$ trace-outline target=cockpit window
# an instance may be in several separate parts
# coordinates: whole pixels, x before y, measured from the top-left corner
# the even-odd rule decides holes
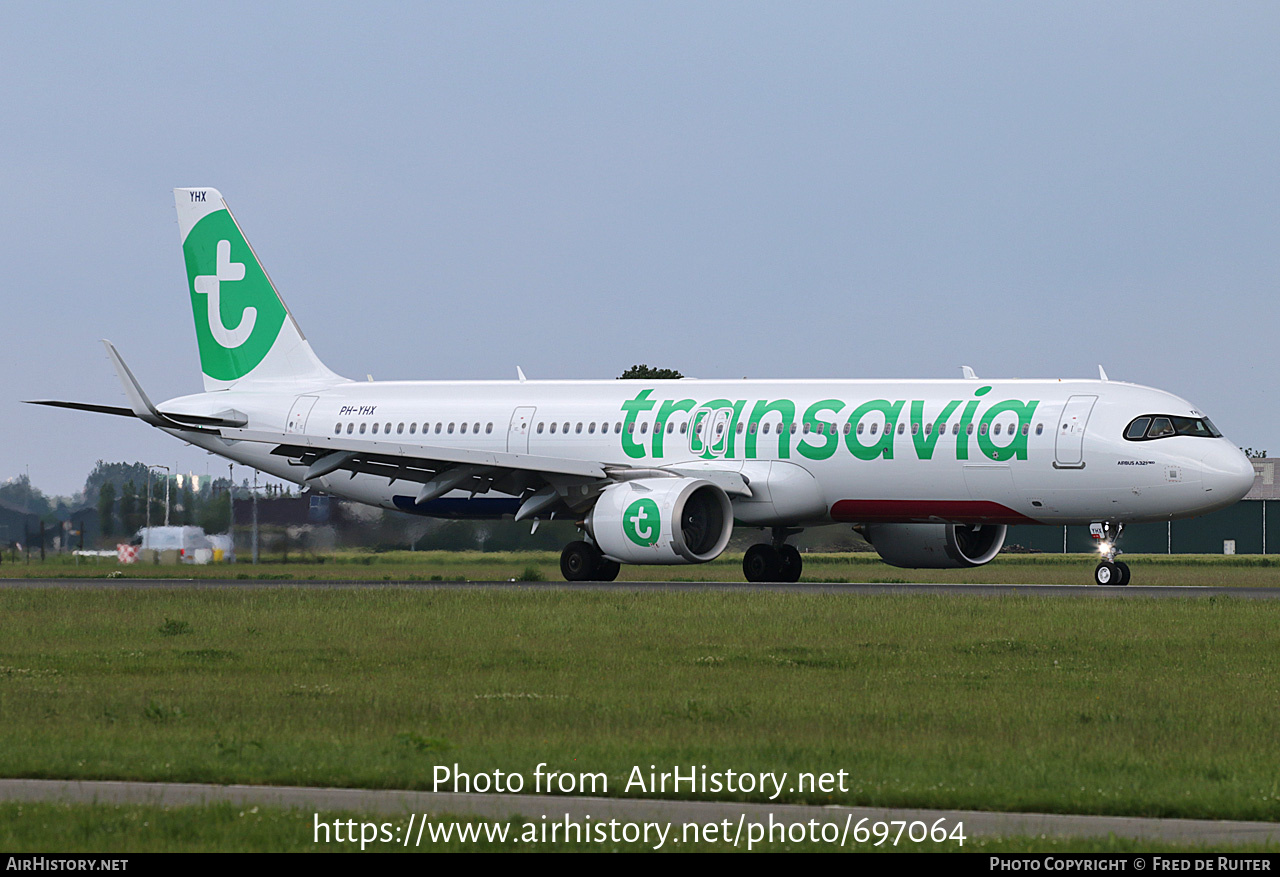
[[[1166,415],[1144,415],[1133,420],[1126,429],[1124,435],[1127,440],[1135,441],[1156,439],[1174,436],[1222,437],[1220,433],[1208,418],[1195,418]]]
[[[1145,435],[1148,426],[1152,418],[1146,417],[1141,417],[1134,420],[1126,430],[1125,437],[1132,440],[1142,439]]]

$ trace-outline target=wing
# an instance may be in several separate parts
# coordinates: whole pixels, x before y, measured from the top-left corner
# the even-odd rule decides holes
[[[272,453],[306,469],[299,480],[309,483],[336,473],[365,474],[419,484],[415,502],[421,505],[456,489],[480,494],[494,490],[524,499],[515,518],[520,521],[562,503],[575,512],[590,506],[602,490],[614,482],[642,477],[697,477],[712,480],[732,495],[751,495],[750,489],[740,473],[709,470],[683,471],[677,467],[639,468],[621,464],[539,455],[474,450],[421,443],[336,436],[315,436],[256,429],[221,427],[217,431],[227,440],[275,444]]]

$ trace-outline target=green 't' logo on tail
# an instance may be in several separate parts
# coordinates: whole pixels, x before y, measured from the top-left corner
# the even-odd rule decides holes
[[[208,214],[193,227],[183,244],[202,369],[205,374],[218,380],[231,381],[245,376],[261,362],[273,345],[284,322],[286,311],[271,283],[229,212],[224,209]]]

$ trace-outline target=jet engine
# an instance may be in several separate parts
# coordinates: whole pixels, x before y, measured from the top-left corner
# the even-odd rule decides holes
[[[621,562],[639,564],[683,564],[707,562],[719,556],[728,543],[734,523],[732,507],[725,491],[709,481],[691,478],[663,478],[659,477],[620,482],[604,489],[586,520],[587,530],[606,557]]]
[[[998,554],[1004,542],[1007,530],[1006,525],[912,524],[887,523],[866,525],[861,531],[885,562],[894,566],[908,568],[972,568],[988,563]]]

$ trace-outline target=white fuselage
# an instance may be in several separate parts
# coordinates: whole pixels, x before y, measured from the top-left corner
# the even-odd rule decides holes
[[[915,522],[1068,524],[1101,521],[1132,523],[1197,515],[1232,504],[1248,492],[1254,472],[1242,453],[1226,438],[1185,435],[1135,441],[1124,438],[1127,425],[1142,415],[1203,418],[1189,403],[1169,393],[1127,383],[1089,380],[683,381],[335,382],[310,390],[269,384],[182,397],[159,406],[169,412],[206,415],[232,410],[247,416],[249,427],[312,436],[425,445],[587,461],[613,466],[698,468],[741,473],[753,495],[733,498],[734,518],[746,526],[799,526],[835,523]],[[379,476],[341,472],[311,481],[311,488],[365,503],[430,515],[490,517],[514,513],[518,499],[495,494],[456,493],[416,506],[413,485]],[[223,456],[301,484],[304,468],[272,454],[272,445],[181,433],[182,438]]]

